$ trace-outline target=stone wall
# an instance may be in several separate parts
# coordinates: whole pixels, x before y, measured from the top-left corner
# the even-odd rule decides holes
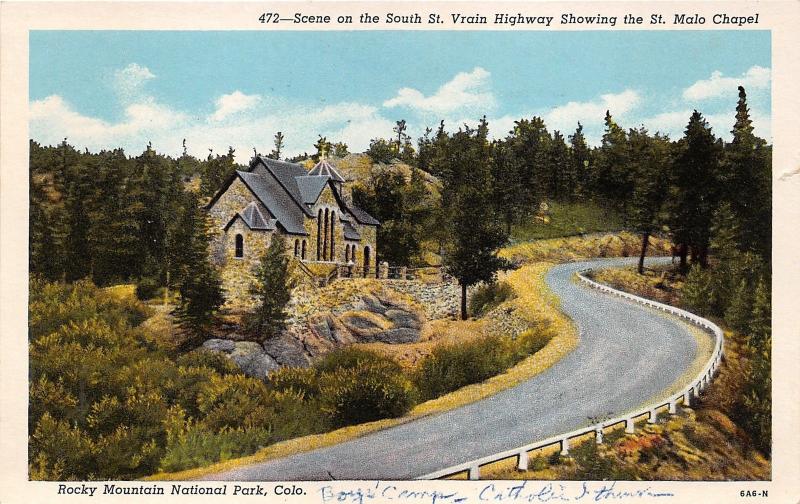
[[[226,256],[225,250],[226,242],[226,234],[223,229],[233,216],[244,209],[250,203],[255,201],[265,218],[270,218],[270,213],[257,199],[247,186],[237,177],[208,211],[212,224],[213,235],[211,245],[211,256],[214,263],[221,266],[225,262]]]
[[[426,315],[429,320],[460,317],[460,310],[461,288],[456,282],[429,283],[410,280],[383,280],[382,282],[394,290],[409,295],[425,308]],[[472,291],[472,288],[468,288],[468,298]]]
[[[254,282],[254,273],[267,249],[274,233],[270,231],[252,231],[245,225],[241,219],[237,219],[222,236],[223,260],[219,267],[226,299],[225,307],[247,307],[252,306],[254,301],[249,291]],[[237,234],[241,234],[243,238],[243,257],[239,258],[235,257],[235,238]]]

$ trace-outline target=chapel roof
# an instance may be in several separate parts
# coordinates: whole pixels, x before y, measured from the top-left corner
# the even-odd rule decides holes
[[[265,217],[259,208],[257,203],[253,201],[248,204],[244,209],[234,215],[226,225],[224,229],[227,229],[235,222],[237,218],[241,218],[244,223],[252,230],[276,230],[276,223],[275,219]]]
[[[343,228],[344,238],[348,240],[360,240],[361,237],[357,230],[348,220],[343,223]]]
[[[259,156],[251,162],[249,171],[237,170],[210,201],[207,207],[211,208],[236,178],[240,178],[243,182],[257,198],[270,215],[265,216],[254,201],[249,204],[232,218],[228,225],[239,215],[251,229],[274,229],[280,225],[287,233],[306,235],[305,219],[317,217],[310,211],[329,181],[345,181],[336,169],[325,160],[321,161],[309,172],[301,165]],[[347,212],[340,212],[340,221],[347,223],[345,229],[348,239],[360,239],[360,235],[352,224],[351,216],[360,224],[378,226],[380,223],[365,211],[343,200],[336,185],[329,184],[337,200]],[[263,165],[264,170],[255,170],[259,165]]]
[[[330,179],[336,182],[345,182],[344,178],[326,159],[322,159],[307,173],[312,176],[325,176],[330,177]]]

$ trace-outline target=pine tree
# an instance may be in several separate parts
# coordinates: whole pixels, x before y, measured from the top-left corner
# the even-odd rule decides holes
[[[728,202],[723,202],[714,213],[711,231],[710,250],[715,260],[713,283],[713,288],[715,304],[712,311],[716,315],[723,315],[733,301],[733,296],[738,288],[740,280],[744,279],[744,258],[741,251],[737,247],[737,243],[739,228],[739,222],[733,213]],[[755,286],[747,282],[748,286],[751,290]]]
[[[532,213],[538,206],[541,198],[545,195],[547,188],[543,180],[546,176],[547,163],[546,162],[550,137],[543,120],[539,117],[534,117],[530,120],[522,119],[515,121],[515,126],[505,141],[511,146],[515,157],[521,162],[520,168],[519,183],[523,187],[522,204],[528,213]]]
[[[208,254],[211,237],[211,223],[205,211],[199,207],[194,196],[190,194],[189,198],[192,204],[183,215],[182,224],[186,230],[190,230],[190,241],[184,252],[180,289],[180,305],[177,311],[178,320],[188,337],[183,346],[193,346],[202,338],[209,325],[214,321],[216,312],[224,302],[219,273],[211,263]]]
[[[600,147],[597,151],[591,179],[591,184],[595,192],[612,204],[624,208],[629,200],[633,187],[633,178],[628,170],[627,147],[627,137],[625,132],[614,120],[608,110],[605,116],[605,129]]]
[[[682,302],[692,310],[702,315],[709,314],[713,305],[712,273],[696,264],[691,267],[686,279],[682,292]]]
[[[375,138],[370,141],[369,147],[365,152],[371,159],[373,163],[382,163],[386,164],[391,162],[395,155],[392,145],[383,138]]]
[[[421,170],[430,171],[430,161],[432,156],[433,146],[433,139],[431,138],[432,128],[427,127],[422,137],[419,137],[417,141],[417,165]]]
[[[201,193],[205,196],[211,196],[216,193],[227,179],[232,176],[237,168],[235,161],[235,151],[233,147],[229,147],[227,154],[222,156],[218,155],[213,155],[211,151],[208,157],[203,164],[203,176],[201,182]]]
[[[349,154],[348,145],[342,142],[337,142],[332,145],[333,156],[339,158],[343,158]]]
[[[735,121],[732,131],[732,142],[726,146],[722,171],[722,177],[725,189],[725,196],[730,202],[733,213],[741,223],[740,233],[737,239],[740,249],[756,252],[766,260],[770,260],[771,242],[771,155],[765,141],[755,136],[748,108],[745,89],[740,86]]]
[[[332,143],[325,137],[320,134],[318,139],[314,146],[317,151],[315,155],[311,157],[316,161],[318,161],[321,159],[327,158],[331,151],[332,147]]]
[[[554,131],[549,147],[548,160],[550,176],[549,174],[549,188],[548,192],[551,197],[557,200],[570,198],[574,192],[575,188],[575,176],[572,170],[572,165],[570,161],[569,151],[563,136],[559,131]]]
[[[588,190],[588,175],[590,168],[590,150],[585,140],[583,133],[583,127],[579,121],[576,131],[569,137],[571,152],[572,173],[574,173],[575,179],[575,196],[584,195]]]
[[[393,128],[393,132],[396,133],[397,137],[395,144],[396,153],[399,155],[401,150],[402,145],[405,143],[408,137],[405,132],[407,128],[407,124],[404,119],[396,121],[396,125]]]
[[[769,290],[766,283],[760,278],[754,296],[753,308],[749,328],[750,365],[745,377],[740,409],[739,420],[760,450],[768,457],[771,453],[771,427],[772,415],[771,406],[772,402],[771,389],[771,325],[770,311],[771,307]]]
[[[739,420],[754,442],[757,448],[768,457],[771,455],[772,441],[771,427],[772,423],[772,406],[771,353],[771,337],[768,337],[751,355],[750,368],[746,376],[740,409]]]
[[[283,151],[284,143],[284,135],[279,130],[274,137],[274,148],[268,157],[272,159],[279,160],[281,159],[281,155]]]
[[[725,313],[725,321],[735,330],[741,332],[747,331],[751,316],[753,299],[752,292],[750,287],[745,279],[741,279],[738,286],[731,299],[728,307]]]
[[[443,214],[449,234],[443,261],[447,272],[458,280],[461,290],[461,319],[467,319],[466,291],[468,287],[482,281],[492,282],[498,270],[508,267],[507,262],[497,256],[497,251],[508,239],[491,199],[493,182],[490,167],[490,145],[487,139],[488,127],[484,117],[476,131],[467,127],[454,134],[450,140],[442,144],[442,151],[436,157],[437,162],[447,163],[447,169],[441,170],[447,175],[442,177],[442,202],[448,206]]]
[[[522,166],[520,160],[515,156],[511,146],[506,142],[494,142],[492,149],[492,176],[494,180],[493,200],[496,210],[503,220],[507,234],[511,233],[512,226],[516,223],[523,211],[524,205],[524,186],[518,182]]]
[[[263,339],[267,339],[277,336],[285,329],[287,316],[286,307],[291,297],[292,284],[289,267],[289,260],[284,239],[278,235],[274,235],[266,252],[262,258],[256,272],[256,282],[251,291],[257,299],[258,303],[255,309],[247,318],[246,324],[249,331],[256,333]]]
[[[661,212],[666,196],[668,177],[668,169],[670,162],[670,145],[668,139],[658,135],[651,137],[644,128],[630,130],[628,137],[628,151],[626,155],[633,180],[633,188],[627,218],[630,226],[642,236],[642,243],[638,267],[639,274],[644,274],[644,259],[646,255],[650,236],[657,229],[662,217]]]
[[[687,126],[684,138],[679,142],[678,149],[673,165],[672,189],[669,200],[670,206],[669,226],[673,234],[673,240],[682,246],[681,255],[681,269],[685,271],[687,251],[691,249],[693,262],[706,266],[713,213],[716,209],[719,201],[718,183],[721,148],[706,121],[699,112],[694,111]]]
[[[771,336],[771,309],[770,294],[768,288],[763,279],[759,279],[754,294],[753,308],[749,325],[749,345],[754,348],[762,348],[765,343]]]
[[[63,175],[65,195],[65,203],[64,207],[67,233],[65,237],[65,257],[64,262],[67,281],[71,281],[91,276],[93,269],[93,259],[89,245],[89,241],[92,223],[90,219],[91,208],[90,203],[95,195],[94,175],[88,167],[79,153],[67,143],[65,139],[59,147],[60,163],[60,170]]]

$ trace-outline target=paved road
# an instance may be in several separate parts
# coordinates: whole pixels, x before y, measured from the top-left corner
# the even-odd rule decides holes
[[[220,473],[209,479],[262,481],[279,480],[328,480],[329,472],[337,479],[408,479],[588,425],[590,417],[620,414],[640,405],[673,383],[694,360],[697,343],[684,326],[628,301],[597,292],[571,281],[574,272],[586,266],[619,266],[632,263],[633,259],[612,259],[559,265],[549,272],[546,282],[561,299],[563,311],[575,321],[580,331],[578,348],[546,371],[517,386],[475,403],[447,412],[418,420],[333,446]]]

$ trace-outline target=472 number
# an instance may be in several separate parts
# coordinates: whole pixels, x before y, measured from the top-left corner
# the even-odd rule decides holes
[[[267,23],[278,23],[279,21],[279,17],[278,13],[270,12],[268,13],[262,13],[262,15],[258,18],[259,20],[262,24]]]

